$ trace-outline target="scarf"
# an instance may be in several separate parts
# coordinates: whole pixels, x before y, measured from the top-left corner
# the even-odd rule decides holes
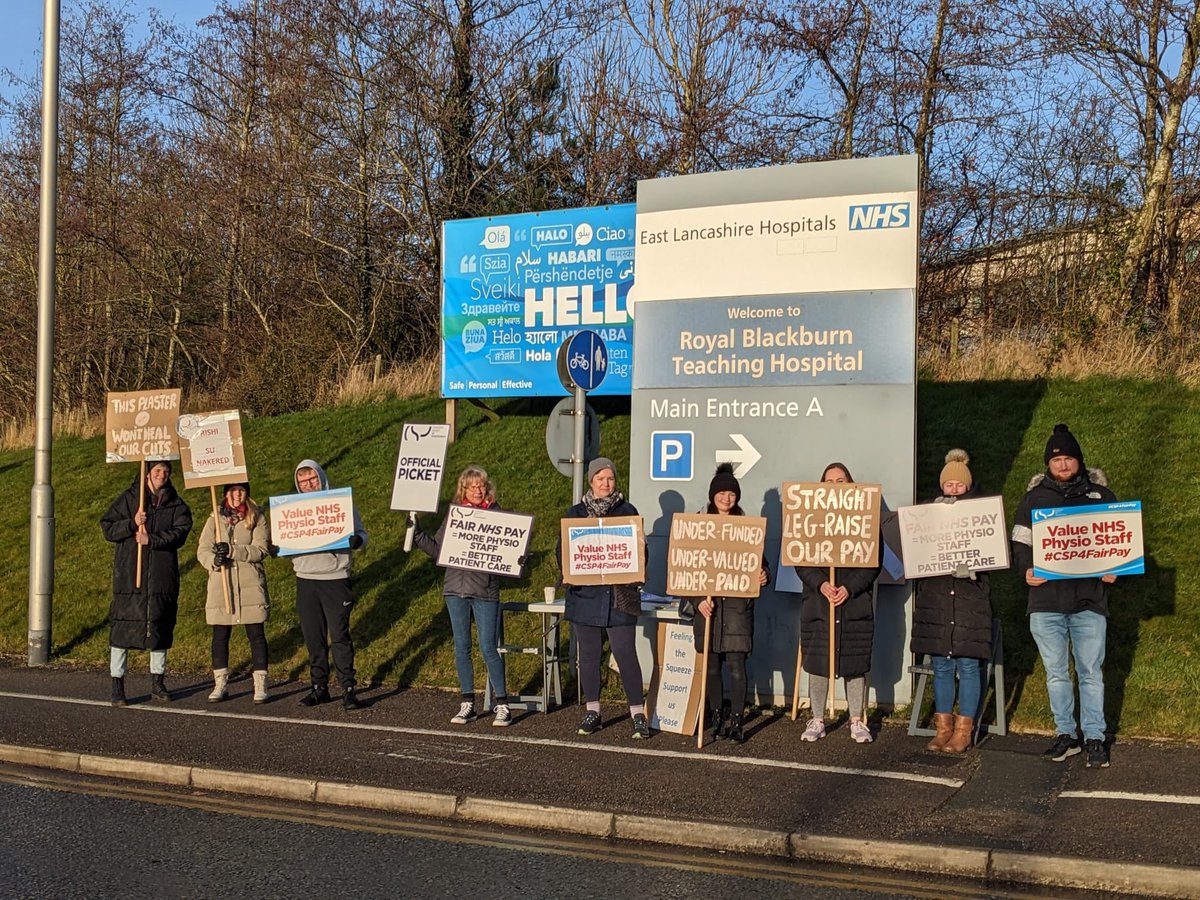
[[[225,521],[228,528],[232,529],[247,516],[247,506],[244,502],[236,507],[230,507],[223,503],[220,508],[220,515]]]
[[[582,501],[590,516],[598,518],[608,516],[612,509],[624,503],[624,496],[619,490],[615,490],[605,498],[597,498],[590,488],[582,497]]]
[[[1048,472],[1043,483],[1056,492],[1061,493],[1066,500],[1087,495],[1091,488],[1091,483],[1086,471],[1082,469],[1069,481],[1065,482],[1056,481]]]

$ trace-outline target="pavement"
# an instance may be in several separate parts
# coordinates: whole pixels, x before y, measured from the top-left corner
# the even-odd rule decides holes
[[[455,692],[382,686],[362,692],[367,709],[348,713],[336,702],[310,709],[297,705],[308,686],[295,682],[272,685],[272,702],[255,707],[248,675],[233,681],[227,702],[208,704],[209,679],[168,676],[174,703],[151,703],[147,672],[127,676],[128,708],[110,707],[108,673],[59,667],[33,669],[0,661],[0,762],[310,803],[389,810],[401,814],[462,820],[733,852],[972,877],[991,883],[1016,883],[1167,897],[1200,898],[1200,790],[1193,779],[1200,768],[1200,747],[1120,739],[1113,745],[1110,769],[1088,769],[1081,754],[1059,765],[1040,758],[1050,739],[1034,735],[991,736],[963,756],[930,753],[896,721],[874,723],[875,743],[852,743],[844,723],[814,745],[799,741],[804,722],[764,713],[749,719],[745,745],[718,740],[697,751],[695,738],[656,732],[650,741],[633,741],[627,709],[605,705],[603,730],[588,738],[575,735],[580,708],[517,713],[510,728],[492,727],[490,715],[462,727],[448,724],[459,703]]]

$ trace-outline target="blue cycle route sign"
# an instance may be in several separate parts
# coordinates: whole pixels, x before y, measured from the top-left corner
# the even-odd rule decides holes
[[[569,338],[566,350],[566,373],[573,384],[586,392],[598,388],[608,371],[608,351],[602,338],[593,331],[583,330]]]

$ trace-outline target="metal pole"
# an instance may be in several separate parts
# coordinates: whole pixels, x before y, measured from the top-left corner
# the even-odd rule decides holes
[[[574,429],[573,434],[572,468],[573,488],[573,503],[580,503],[584,492],[584,472],[586,409],[586,393],[583,388],[576,386],[574,393],[574,407],[572,412]]]
[[[55,338],[56,218],[59,93],[59,42],[60,0],[44,0],[44,28],[40,179],[38,283],[38,331],[35,406],[34,482],[31,493],[31,527],[29,596],[28,666],[40,666],[48,663],[51,639],[54,556],[54,499],[51,478],[51,459],[53,416],[52,387]]]

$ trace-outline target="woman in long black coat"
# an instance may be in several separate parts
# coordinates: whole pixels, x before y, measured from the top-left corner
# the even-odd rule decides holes
[[[694,602],[691,597],[681,602],[681,613],[698,612],[693,619],[694,640],[699,658],[703,653],[706,618],[711,620],[708,670],[707,698],[714,706],[706,715],[706,721],[711,724],[714,739],[727,737],[737,743],[744,743],[745,735],[743,727],[747,689],[746,660],[753,647],[754,599],[737,597],[711,597]],[[730,463],[721,463],[709,485],[706,514],[742,516],[744,512],[740,506],[741,488]],[[730,699],[724,702],[722,668],[728,670],[730,681]],[[759,573],[760,588],[769,581],[769,570],[765,558]]]
[[[850,718],[850,736],[857,743],[871,743],[872,736],[864,718],[866,698],[866,676],[870,670],[873,648],[874,624],[873,585],[880,570],[876,568],[835,568],[831,582],[829,567],[795,567],[804,587],[801,604],[801,639],[804,670],[809,674],[809,696],[812,715],[801,737],[802,741],[813,742],[826,736],[822,712],[829,686],[829,617],[833,614],[836,674],[844,679]],[[831,462],[822,474],[821,481],[832,483],[854,483],[846,465]]]
[[[132,485],[114,500],[99,523],[106,539],[115,544],[113,572],[113,597],[110,607],[110,674],[112,678],[112,705],[126,706],[124,685],[129,649],[150,650],[151,696],[160,703],[171,700],[164,683],[167,650],[171,647],[177,615],[180,580],[177,555],[192,527],[191,511],[170,482],[171,464],[165,460],[150,463],[146,476],[144,501],[139,511],[140,475],[135,478]],[[142,548],[140,587],[137,583],[139,544]]]

